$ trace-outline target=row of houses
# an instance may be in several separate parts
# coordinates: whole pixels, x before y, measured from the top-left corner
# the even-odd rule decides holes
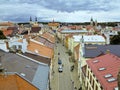
[[[81,86],[83,90],[118,90],[117,77],[119,69],[120,63],[120,45],[110,45],[110,37],[116,35],[119,31],[119,27],[117,27],[117,30],[114,30],[107,28],[102,28],[99,32],[95,33],[93,32],[95,32],[95,28],[91,34],[89,33],[91,32],[86,29],[82,29],[84,28],[77,30],[69,29],[65,26],[66,27],[62,26],[64,27],[59,28],[57,32],[56,33],[58,38],[68,50],[72,52],[72,56],[75,62],[75,65],[78,66],[78,75],[80,82],[80,86]],[[115,33],[110,34],[111,31],[110,30]],[[107,31],[109,32],[106,32]]]
[[[8,38],[0,40],[0,78],[2,81],[0,86],[0,90],[8,90],[8,88],[11,90],[27,90],[25,89],[34,90],[49,90],[50,88],[50,83],[52,67],[53,66],[52,63],[54,55],[54,49],[55,41],[54,32],[50,31],[49,32],[49,27],[46,27],[48,31],[39,29],[38,23],[35,23],[35,27],[33,23],[32,24],[33,26],[28,28],[32,28],[31,29],[30,33],[26,33],[23,31],[28,31],[28,29],[21,27],[23,28],[18,28],[14,30],[16,31],[15,35],[12,35],[12,33],[9,33],[9,30],[5,31],[5,30],[2,30],[4,35]],[[38,29],[33,29],[33,28],[37,28]],[[24,27],[26,27],[25,25]],[[11,84],[12,82],[12,86]],[[7,88],[6,86],[7,84]]]

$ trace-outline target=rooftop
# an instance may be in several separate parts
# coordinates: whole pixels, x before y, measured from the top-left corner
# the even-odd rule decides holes
[[[73,37],[75,42],[80,42],[80,41],[82,37],[81,35],[74,35]]]
[[[53,50],[50,48],[44,45],[43,45],[39,42],[32,39],[29,41],[29,43],[27,49],[27,50],[40,55],[48,58],[52,58],[53,56]]]
[[[120,58],[110,53],[105,55],[104,55],[94,58],[90,60],[88,60],[86,61],[88,65],[97,79],[98,79],[98,83],[99,81],[102,86],[104,90],[114,90],[115,87],[117,87],[117,76],[120,64]]]
[[[29,82],[27,81],[19,75],[17,74],[12,74],[14,73],[10,74],[6,73],[6,75],[0,75],[0,90],[28,90],[26,89],[31,90],[38,90],[38,88],[33,85]]]
[[[51,34],[47,32],[44,33],[40,36],[46,39],[52,43],[55,43],[55,39],[54,35]]]
[[[52,59],[48,58],[34,54],[26,52],[27,53],[24,53],[22,54],[33,59],[42,63],[44,63],[48,65],[50,65],[51,60]]]
[[[50,41],[43,37],[35,37],[34,40],[35,40],[42,43],[43,44],[48,47],[54,49],[54,43],[50,42]]]
[[[84,50],[85,48],[84,52],[85,50],[84,55],[84,57],[89,58],[94,57],[105,54],[108,49],[111,53],[112,53],[118,56],[119,58],[120,56],[120,45],[85,45]]]
[[[7,69],[8,72],[16,72],[20,75],[22,76],[29,81],[34,85],[40,89],[41,90],[46,90],[48,82],[48,78],[49,68],[47,64],[44,64],[37,62],[33,59],[29,57],[29,58],[25,56],[21,55],[19,55],[11,53],[6,53],[2,51],[0,51],[0,57],[2,54],[2,65],[3,65],[5,69]]]
[[[88,36],[83,36],[84,42],[105,42],[105,38],[103,36],[99,35],[90,35]]]
[[[85,30],[63,30],[60,32],[64,34],[67,33],[87,33],[89,31]]]

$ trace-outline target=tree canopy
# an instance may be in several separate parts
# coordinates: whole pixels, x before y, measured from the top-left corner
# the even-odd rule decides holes
[[[6,39],[6,37],[0,29],[0,39]]]
[[[111,38],[111,42],[109,43],[114,44],[120,44],[120,32],[118,32],[118,35],[116,35]]]

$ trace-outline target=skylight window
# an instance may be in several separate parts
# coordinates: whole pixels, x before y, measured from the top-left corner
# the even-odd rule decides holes
[[[112,74],[107,74],[103,77],[107,78],[112,77]]]
[[[106,69],[107,68],[101,67],[103,68],[99,68],[99,71],[102,71]]]
[[[115,78],[111,78],[106,81],[111,82],[118,80]]]
[[[99,60],[94,60],[93,63],[95,63],[99,62]]]

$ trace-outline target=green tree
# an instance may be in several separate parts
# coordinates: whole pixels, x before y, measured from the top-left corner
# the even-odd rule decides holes
[[[0,29],[0,39],[6,39],[6,37]]]
[[[118,35],[116,35],[111,38],[111,42],[109,43],[114,44],[120,44],[120,33],[119,31]]]

